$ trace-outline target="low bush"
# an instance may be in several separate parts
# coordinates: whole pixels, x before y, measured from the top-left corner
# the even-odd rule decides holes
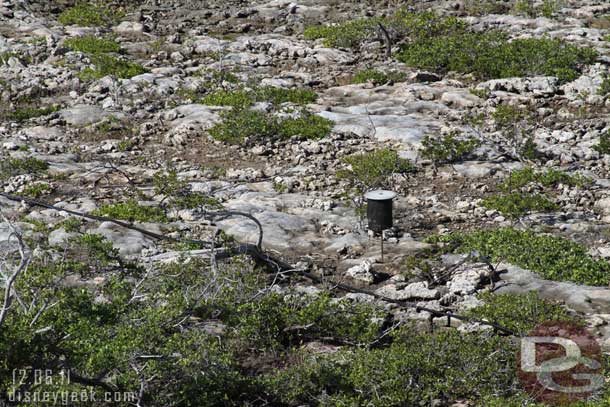
[[[73,51],[77,51],[85,53],[94,54],[114,52],[117,53],[120,51],[120,46],[118,43],[111,39],[100,38],[95,36],[84,36],[80,37],[75,37],[67,39],[63,45]]]
[[[299,117],[281,119],[271,114],[244,108],[233,108],[232,110],[221,114],[222,122],[213,126],[208,132],[214,139],[234,144],[241,143],[247,140],[264,140],[278,138],[287,138],[298,136],[308,139],[319,139],[328,136],[333,126],[332,121],[308,112],[302,112]]]
[[[578,77],[583,66],[594,63],[598,56],[593,48],[583,48],[569,44],[559,39],[541,38],[517,39],[510,41],[506,35],[499,32],[473,32],[466,31],[448,36],[430,37],[403,46],[398,60],[418,68],[443,72],[452,71],[463,73],[471,73],[481,78],[501,78],[539,75],[556,76],[563,82],[571,81]]]
[[[388,185],[389,177],[396,173],[401,174],[413,171],[415,166],[408,160],[401,158],[395,150],[385,148],[365,153],[352,155],[343,159],[344,164],[350,165],[348,169],[337,171],[337,177],[348,181],[355,188],[363,192],[370,189],[383,187]]]
[[[21,122],[34,118],[48,115],[55,112],[59,110],[60,107],[56,105],[52,106],[44,107],[24,106],[15,108],[15,110],[6,114],[7,119],[16,121]]]
[[[74,6],[66,9],[59,15],[58,20],[61,24],[66,25],[93,26],[105,26],[115,24],[123,17],[124,13],[121,11],[113,9],[109,5],[96,1],[94,2],[79,2]]]
[[[308,139],[320,139],[328,136],[333,128],[333,123],[332,121],[317,115],[308,113],[303,113],[299,116],[301,117],[284,119],[280,123],[278,133],[281,138],[288,138],[296,136]]]
[[[594,145],[592,148],[599,153],[603,155],[605,155],[610,154],[610,130],[605,133],[603,133],[600,135],[598,144]]]
[[[206,105],[239,107],[242,108],[248,107],[257,102],[270,102],[276,107],[283,103],[289,102],[294,104],[303,105],[314,102],[317,98],[317,94],[313,91],[306,89],[289,89],[274,87],[260,87],[248,90],[241,89],[229,90],[219,89],[203,97],[199,102]]]
[[[546,279],[558,281],[570,281],[580,284],[596,286],[604,286],[610,284],[610,263],[592,258],[587,247],[564,238],[511,228],[500,228],[488,230],[476,231],[468,234],[464,233],[454,233],[444,236],[435,236],[428,239],[429,242],[437,242],[448,243],[448,249],[466,253],[475,250],[481,254],[489,257],[494,261],[504,261],[528,269]]]
[[[306,356],[304,362],[269,375],[264,382],[277,404],[284,405],[362,406],[371,405],[382,407],[429,405],[432,400],[442,400],[447,406],[458,400],[476,400],[494,395],[509,395],[516,383],[513,369],[514,349],[505,338],[473,334],[461,334],[454,330],[441,331],[431,335],[418,332],[412,329],[402,329],[395,336],[394,342],[387,348],[344,351],[334,355]]]
[[[531,212],[547,212],[556,210],[560,207],[555,203],[551,201],[543,194],[534,194],[514,192],[511,193],[498,195],[485,198],[482,202],[483,206],[489,209],[494,209],[506,216],[513,218],[519,218]]]
[[[99,79],[103,77],[111,75],[123,79],[128,79],[141,74],[148,72],[143,66],[138,63],[118,58],[114,56],[105,54],[96,54],[91,56],[91,61],[95,68],[87,68],[79,73],[79,78],[82,80],[92,80]]]
[[[544,187],[555,187],[561,184],[571,186],[583,186],[589,183],[591,180],[581,175],[571,175],[563,171],[552,169],[547,169],[537,170],[532,167],[525,167],[511,172],[509,176],[501,186],[502,189],[510,191],[510,190],[524,187],[529,184],[532,183],[538,184]]]
[[[432,160],[436,164],[442,164],[458,162],[470,156],[480,144],[480,142],[473,138],[468,138],[461,140],[457,138],[455,134],[448,134],[439,139],[435,139],[426,135],[422,141],[422,147],[421,154],[423,158]]]
[[[37,174],[45,172],[49,166],[47,162],[31,157],[25,158],[9,158],[0,162],[0,179],[5,179],[14,176],[24,174]]]
[[[522,295],[510,294],[496,294],[488,292],[484,292],[477,296],[484,303],[466,311],[465,315],[493,322],[503,327],[507,328],[523,336],[536,327],[538,324],[551,321],[576,321],[567,311],[564,307],[557,303],[541,299],[536,292],[531,292]],[[520,310],[516,314],[515,310]]]
[[[275,136],[278,132],[278,120],[273,116],[263,112],[251,110],[247,108],[237,109],[235,108],[230,111],[221,113],[221,122],[216,124],[208,130],[210,136],[217,140],[234,144],[242,143],[247,139],[269,139]]]
[[[94,215],[103,216],[135,222],[165,222],[168,220],[164,212],[161,208],[154,206],[143,206],[139,204],[134,200],[129,200],[125,203],[109,204],[103,205],[91,212]]]

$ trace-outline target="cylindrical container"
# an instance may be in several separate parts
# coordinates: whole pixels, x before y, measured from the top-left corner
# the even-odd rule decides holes
[[[385,190],[374,190],[365,194],[365,198],[367,201],[367,207],[368,229],[377,232],[382,232],[383,230],[390,229],[393,225],[393,218],[392,214],[393,210],[393,200],[396,196],[396,192]]]

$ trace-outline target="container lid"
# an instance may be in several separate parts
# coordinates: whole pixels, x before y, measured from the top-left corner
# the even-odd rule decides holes
[[[375,191],[370,191],[365,194],[365,198],[368,200],[373,200],[380,201],[391,200],[396,197],[397,194],[395,192],[387,190],[373,190]]]

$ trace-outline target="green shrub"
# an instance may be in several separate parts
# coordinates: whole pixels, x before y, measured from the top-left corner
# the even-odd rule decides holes
[[[221,113],[222,122],[218,123],[208,130],[210,135],[217,140],[235,144],[240,143],[247,139],[265,140],[275,138],[287,138],[298,136],[309,139],[319,139],[327,136],[331,132],[333,125],[332,121],[304,111],[300,117],[280,119],[271,114],[251,110],[247,108],[234,108],[230,111]]]
[[[494,261],[504,261],[528,269],[546,279],[558,281],[571,281],[579,284],[605,286],[610,282],[610,263],[604,260],[593,259],[588,253],[588,248],[572,241],[555,236],[537,234],[531,231],[524,231],[511,228],[501,228],[497,229],[478,231],[469,234],[455,233],[445,236],[431,238],[427,241],[449,243],[449,247],[461,252],[469,252],[474,249],[481,254],[489,257]]]
[[[50,184],[44,183],[35,183],[37,184],[32,184],[26,187],[23,191],[23,195],[35,198],[39,198],[44,195],[50,194],[53,190],[53,188]]]
[[[452,163],[461,161],[471,155],[476,148],[480,145],[479,141],[473,138],[468,138],[464,140],[460,140],[455,137],[455,134],[448,134],[439,139],[435,139],[426,135],[422,141],[422,148],[421,153],[423,158],[432,160],[436,164]]]
[[[225,90],[221,89],[207,95],[198,102],[205,105],[220,106],[247,107],[253,103],[252,96],[250,93],[244,90]]]
[[[592,148],[599,153],[603,155],[605,155],[610,154],[610,130],[605,133],[603,133],[600,135],[598,144],[594,145]]]
[[[43,173],[48,169],[49,165],[47,162],[31,157],[25,158],[9,158],[0,162],[0,179],[5,179],[14,176],[24,174],[32,174]]]
[[[519,218],[531,212],[545,212],[557,210],[560,206],[549,200],[545,195],[514,192],[511,193],[493,196],[485,198],[482,202],[483,206],[489,209],[493,209],[497,210],[504,215],[514,218]]]
[[[152,206],[143,206],[139,204],[134,200],[130,200],[124,203],[112,204],[104,205],[92,212],[93,215],[104,216],[119,219],[127,220],[133,222],[166,222],[167,218],[164,212],[161,208]]]
[[[300,117],[284,119],[280,123],[278,132],[281,138],[289,138],[294,136],[298,136],[307,139],[320,139],[328,136],[333,128],[333,123],[332,121],[317,115],[308,113],[302,113]]]
[[[406,173],[414,170],[414,166],[409,160],[401,158],[395,150],[385,148],[369,152],[350,156],[343,159],[344,163],[349,165],[349,169],[337,171],[337,177],[348,181],[358,190],[363,192],[369,189],[382,187],[388,184],[389,178],[393,173]]]
[[[530,292],[524,295],[506,294],[496,294],[488,292],[484,292],[476,296],[485,303],[465,311],[465,315],[493,322],[521,335],[525,335],[541,323],[552,321],[574,321],[574,318],[570,316],[566,309],[557,303],[548,301],[540,298],[536,292]],[[516,314],[515,310],[520,310]]]
[[[253,89],[254,100],[257,102],[269,102],[276,106],[289,102],[294,104],[303,105],[315,102],[317,99],[317,95],[313,90],[294,88],[290,89],[268,86],[266,87],[261,87]]]
[[[356,74],[352,79],[352,84],[359,84],[363,83],[372,82],[375,84],[380,85],[388,83],[392,83],[401,82],[406,80],[406,74],[402,72],[385,72],[374,69],[365,69],[356,73]]]
[[[91,60],[95,67],[93,68],[87,68],[79,73],[79,78],[82,80],[92,80],[99,79],[108,75],[115,76],[122,79],[128,79],[141,74],[148,72],[143,66],[135,62],[117,58],[115,56],[103,54],[96,54],[91,57]]]
[[[404,45],[398,58],[403,62],[418,68],[443,72],[452,71],[463,73],[471,73],[482,78],[500,78],[539,75],[556,76],[563,82],[574,80],[579,76],[582,66],[594,63],[598,55],[594,49],[575,46],[558,39],[542,38],[517,39],[510,41],[505,34],[498,32],[470,32],[464,29],[456,31],[450,35],[432,36],[422,38]]]
[[[74,6],[63,11],[58,18],[59,22],[64,25],[97,26],[103,26],[115,24],[123,17],[123,12],[115,10],[102,2],[80,2]]]
[[[376,17],[371,19],[364,19],[351,21],[337,25],[327,26],[320,25],[307,27],[304,31],[304,35],[305,39],[312,40],[324,38],[324,45],[328,47],[356,47],[360,45],[374,33],[378,23],[382,21]]]
[[[364,349],[351,352],[345,351],[329,356],[320,355],[306,357],[302,363],[268,375],[264,383],[278,405],[366,406],[386,407],[430,405],[433,400],[443,400],[447,406],[459,400],[476,400],[494,395],[510,395],[515,382],[513,365],[514,349],[505,338],[471,334],[461,334],[455,330],[444,330],[431,335],[419,333],[412,329],[402,329],[389,347],[380,349]]]
[[[536,170],[532,167],[525,167],[511,172],[509,176],[501,186],[502,189],[509,191],[523,187],[531,183],[539,184],[544,187],[555,187],[560,184],[571,186],[583,186],[589,183],[591,180],[581,175],[571,175],[563,171],[554,169]]]
[[[81,37],[75,37],[67,39],[64,43],[65,46],[71,50],[86,53],[94,54],[114,52],[117,53],[120,51],[120,45],[112,39],[108,39],[91,36],[83,36]]]
[[[13,111],[7,114],[7,119],[22,122],[34,118],[48,115],[55,112],[59,110],[59,106],[55,105],[54,106],[42,107],[24,106],[26,107],[18,107]]]
[[[241,89],[233,90],[217,90],[203,97],[199,102],[206,105],[221,106],[229,106],[243,108],[248,107],[257,102],[269,102],[276,106],[288,102],[301,105],[312,103],[317,99],[317,94],[311,90],[303,89],[289,89],[274,87],[261,87],[248,90]]]
[[[246,108],[238,109],[235,108],[230,111],[221,113],[221,122],[216,124],[207,131],[214,139],[234,144],[240,143],[247,139],[266,139],[271,138],[277,134],[279,126],[276,118],[271,115],[262,112],[250,110]]]
[[[240,336],[245,339],[249,345],[259,348],[275,348],[284,347],[317,338],[331,337],[338,341],[347,340],[355,344],[365,345],[376,339],[380,333],[379,313],[375,308],[367,304],[351,304],[345,301],[336,303],[327,295],[321,295],[311,301],[298,296],[291,300],[276,294],[270,294],[257,301],[249,302],[238,307],[236,324]]]

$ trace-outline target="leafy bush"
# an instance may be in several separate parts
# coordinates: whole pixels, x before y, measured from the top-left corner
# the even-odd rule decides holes
[[[18,107],[13,111],[7,114],[6,116],[8,120],[13,120],[21,122],[34,118],[48,115],[55,112],[59,110],[59,106],[55,105],[54,106],[42,107],[24,106],[26,107]]]
[[[120,45],[112,39],[108,39],[91,36],[83,36],[81,37],[75,37],[67,39],[64,43],[64,45],[71,50],[80,52],[93,54],[113,52],[120,52]]]
[[[236,324],[240,336],[245,339],[249,345],[259,348],[274,348],[285,347],[315,338],[331,337],[336,341],[347,341],[361,345],[365,345],[375,340],[380,334],[379,314],[375,308],[367,304],[351,304],[347,302],[335,302],[327,295],[322,295],[310,301],[297,295],[291,300],[276,294],[271,294],[258,301],[246,303],[237,308],[238,317]]]
[[[324,45],[328,47],[357,47],[375,32],[377,24],[383,20],[376,18],[364,19],[352,21],[336,25],[328,26],[324,26],[320,25],[307,27],[304,31],[304,35],[305,39],[312,40],[324,38]]]
[[[474,249],[481,254],[489,257],[494,261],[504,261],[530,270],[538,274],[543,278],[558,281],[571,281],[579,284],[603,286],[610,283],[610,263],[604,260],[593,259],[588,253],[588,248],[572,241],[563,238],[510,228],[499,228],[499,229],[476,231],[469,234],[455,233],[445,236],[429,238],[429,242],[440,242],[449,243],[449,247],[460,252],[469,252]]]
[[[276,106],[288,102],[301,105],[314,102],[317,98],[317,94],[313,91],[306,89],[289,89],[274,87],[260,87],[249,90],[240,89],[234,90],[217,90],[203,97],[199,102],[206,105],[221,106],[228,106],[244,108],[248,107],[257,102],[269,102]]]
[[[409,160],[401,158],[395,150],[385,148],[365,153],[352,155],[343,159],[343,162],[349,165],[349,169],[337,171],[337,177],[348,181],[357,189],[362,191],[387,185],[389,177],[395,173],[404,173],[413,171],[413,165]]]
[[[610,130],[605,133],[601,133],[598,144],[594,145],[592,148],[596,151],[603,155],[605,155],[610,154]]]
[[[123,17],[123,13],[121,11],[115,10],[102,2],[80,2],[74,6],[63,11],[58,18],[59,22],[64,25],[97,26],[103,26],[115,24]]]
[[[128,79],[141,74],[148,72],[143,66],[135,62],[117,58],[115,56],[103,54],[97,54],[90,57],[95,68],[87,68],[78,74],[81,80],[87,80],[98,79],[110,75],[123,79]]]
[[[450,71],[474,74],[482,78],[499,78],[538,75],[556,76],[564,82],[576,79],[583,65],[591,64],[597,59],[597,52],[591,48],[582,48],[557,39],[541,38],[517,39],[510,41],[506,34],[499,32],[470,32],[463,26],[454,25],[449,34],[423,36],[404,45],[398,58],[403,62],[418,68],[443,72]]]
[[[539,324],[544,322],[555,321],[574,321],[574,318],[570,316],[566,309],[557,303],[548,301],[540,298],[536,292],[530,292],[524,295],[506,294],[496,294],[489,292],[479,293],[478,298],[485,303],[465,311],[465,315],[493,322],[522,335],[526,334]],[[520,310],[516,314],[515,310]]]
[[[220,106],[245,107],[252,105],[252,97],[249,92],[242,90],[225,90],[221,89],[207,95],[198,102],[205,105]]]
[[[14,176],[24,174],[40,173],[44,172],[48,169],[49,165],[47,162],[31,157],[25,158],[9,158],[0,162],[0,179],[5,179]]]
[[[303,112],[300,117],[280,119],[270,114],[245,108],[234,108],[232,110],[221,114],[222,122],[215,125],[207,131],[214,139],[230,143],[240,143],[247,139],[265,140],[276,137],[287,138],[298,136],[309,139],[319,139],[327,136],[332,129],[333,123],[329,120],[307,112]]]
[[[300,117],[284,119],[280,122],[278,132],[281,138],[289,138],[295,136],[299,136],[308,139],[320,139],[329,135],[333,127],[333,123],[332,121],[317,115],[308,113],[302,113]]]
[[[392,83],[401,82],[406,80],[406,74],[402,72],[385,72],[374,69],[365,69],[356,73],[352,80],[352,84],[357,84],[371,82],[378,85],[384,84],[392,82]]]
[[[37,184],[32,184],[28,186],[23,190],[23,195],[35,198],[39,198],[44,195],[46,195],[52,192],[54,188],[50,184],[46,183],[35,183]]]
[[[222,122],[216,124],[207,131],[214,139],[230,143],[236,144],[252,138],[263,139],[271,138],[277,134],[278,130],[278,120],[274,117],[265,113],[251,110],[246,108],[238,109],[235,108],[230,111],[221,113]]]
[[[536,170],[532,167],[525,167],[511,172],[509,176],[501,186],[504,189],[509,191],[513,189],[521,188],[531,183],[536,183],[541,185],[544,187],[554,187],[560,184],[571,186],[583,186],[590,182],[590,179],[580,175],[571,175],[565,172],[556,169]]]
[[[92,214],[100,216],[104,216],[131,221],[144,222],[164,222],[168,220],[164,212],[161,208],[153,206],[143,206],[139,204],[134,200],[130,200],[124,203],[102,205],[101,207],[92,211]]]
[[[533,194],[514,192],[510,193],[488,197],[482,201],[482,205],[487,208],[497,210],[504,215],[514,218],[519,218],[531,212],[545,212],[557,210],[559,206],[548,199],[545,195],[539,194]]]
[[[464,140],[460,140],[455,137],[455,134],[449,134],[442,137],[442,139],[434,139],[429,136],[425,136],[421,143],[423,148],[421,151],[422,157],[432,160],[436,164],[452,163],[460,161],[471,155],[476,148],[480,145],[479,141],[473,138],[468,138]]]
[[[165,196],[164,201],[168,201],[170,206],[182,209],[192,209],[202,207],[206,207],[210,209],[217,209],[221,207],[220,203],[215,198],[196,192],[192,192],[189,184],[185,181],[179,180],[175,169],[171,169],[166,172],[158,172],[154,174],[153,181],[154,193]]]
[[[515,382],[513,366],[514,350],[506,339],[481,335],[461,334],[454,330],[441,331],[431,335],[417,332],[411,329],[403,329],[395,337],[395,341],[387,348],[369,350],[365,349],[349,352],[345,351],[329,356],[310,356],[300,364],[267,376],[266,385],[278,404],[296,405],[353,406],[373,405],[379,407],[427,405],[433,400],[443,400],[447,406],[458,400],[477,399],[488,396],[502,394],[508,395]]]

